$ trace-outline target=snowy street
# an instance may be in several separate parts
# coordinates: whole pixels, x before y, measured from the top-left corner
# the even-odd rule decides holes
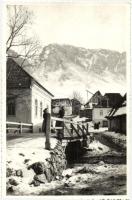
[[[14,139],[8,137],[7,146],[7,168],[12,169],[17,171],[22,170],[22,176],[10,175],[12,176],[7,177],[8,187],[9,185],[9,179],[15,180],[16,185],[12,185],[12,190],[8,190],[8,194],[19,195],[32,195],[30,194],[39,195],[62,195],[79,194],[83,195],[110,194],[125,194],[126,190],[126,175],[125,152],[120,152],[104,140],[100,139],[102,135],[106,135],[109,133],[100,131],[94,133],[94,140],[90,144],[87,151],[84,156],[74,163],[69,165],[63,172],[61,180],[55,180],[49,183],[41,184],[37,187],[30,185],[35,175],[35,173],[32,169],[28,170],[28,166],[34,163],[39,162],[45,162],[46,164],[46,159],[50,157],[50,151],[44,149],[45,139],[42,134],[28,134],[23,137],[19,137]],[[53,149],[58,141],[51,137],[51,148]],[[117,135],[118,138],[123,137],[118,134]]]

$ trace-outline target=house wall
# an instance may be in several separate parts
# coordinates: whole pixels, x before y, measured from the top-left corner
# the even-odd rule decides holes
[[[52,112],[53,114],[57,114],[59,110],[60,105],[61,106],[64,106],[65,113],[66,117],[68,115],[72,115],[72,103],[70,99],[53,99],[52,102],[52,108],[53,106]]]
[[[65,105],[64,108],[65,112],[65,116],[73,115],[72,114],[72,106],[69,106]],[[59,113],[60,106],[57,106],[52,109],[52,114],[55,115]]]
[[[123,117],[122,115],[121,128],[121,133],[125,133],[126,135],[126,115],[124,115]]]
[[[118,116],[113,118],[109,120],[109,130],[112,131],[120,133],[126,133],[126,116],[124,115],[120,116]]]
[[[80,110],[80,117],[85,117],[89,119],[89,121],[92,121],[92,109],[88,108],[86,109]]]
[[[30,123],[31,123],[31,90],[29,89],[8,89],[7,92],[7,98],[9,94],[14,95],[15,97],[15,109],[16,111],[14,116],[9,116],[7,113],[7,121],[17,122]],[[8,114],[8,111],[7,112]]]
[[[72,115],[72,106],[64,106],[65,111],[65,115],[68,116],[68,115]]]
[[[33,132],[40,132],[42,127],[43,117],[43,111],[41,115],[41,112],[43,110],[48,107],[50,114],[51,112],[51,95],[50,95],[36,84],[33,80],[32,82],[31,91],[31,101],[32,109],[31,116],[31,120],[33,124]],[[36,99],[38,103],[37,110],[37,114],[36,116],[35,109],[35,101]],[[42,110],[41,109],[40,104],[42,101]]]
[[[100,122],[100,126],[104,126],[104,122],[107,122],[107,119],[105,118],[108,114],[110,112],[111,108],[93,108],[92,115],[92,119],[93,123],[97,123]]]
[[[79,115],[80,114],[81,104],[80,102],[75,99],[72,99],[72,114],[75,115]]]

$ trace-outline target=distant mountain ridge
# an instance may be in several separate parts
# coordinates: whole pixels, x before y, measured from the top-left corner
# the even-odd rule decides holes
[[[45,46],[40,54],[36,65],[34,65],[32,72],[34,76],[40,82],[48,89],[53,93],[55,97],[59,98],[60,97],[71,97],[73,91],[78,91],[82,96],[86,100],[87,99],[86,90],[87,89],[94,93],[99,89],[102,93],[109,92],[119,92],[123,94],[126,92],[126,53],[124,52],[120,53],[120,52],[104,49],[89,49],[68,45],[50,44],[47,46]]]
[[[125,79],[126,73],[126,54],[125,52],[119,53],[120,52],[104,49],[87,49],[79,47],[72,46],[70,45],[65,45],[51,44],[45,47],[44,47],[40,55],[40,62],[41,66],[43,66],[47,72],[54,72],[60,69],[63,71],[67,71],[68,69],[69,64],[74,65],[83,70],[87,73],[88,72],[97,74],[102,75],[105,71],[109,71],[109,72],[119,76],[122,75]]]

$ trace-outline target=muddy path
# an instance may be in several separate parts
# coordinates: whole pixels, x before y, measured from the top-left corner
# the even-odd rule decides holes
[[[71,160],[73,161],[68,164],[68,169],[70,169],[74,171],[78,166],[83,167],[84,167],[83,173],[81,174],[76,174],[70,175],[68,179],[64,185],[60,188],[59,189],[50,191],[50,193],[43,193],[43,192],[39,195],[95,195],[125,195],[126,193],[126,151],[119,146],[110,141],[109,140],[109,139],[103,136],[103,134],[94,133],[94,140],[90,146],[89,144],[89,149],[83,155],[78,157],[78,158]],[[90,170],[85,170],[88,168]]]
[[[84,163],[95,164],[99,162],[99,161],[103,161],[104,163],[113,164],[126,164],[126,149],[121,148],[121,146],[116,144],[110,140],[106,136],[102,134],[94,133],[94,140],[97,141],[103,145],[110,148],[109,149],[107,152],[103,152],[103,148],[102,148],[98,146],[99,149],[102,150],[102,153],[98,154],[90,152],[92,151],[92,149],[88,149],[88,150],[82,157],[79,161],[79,162]]]
[[[82,167],[82,168],[81,172],[73,173],[70,176],[65,182],[64,185],[59,188],[58,189],[47,192],[42,191],[39,195],[125,195],[126,193],[126,169],[125,165],[120,165],[104,164],[100,165],[96,164],[85,164],[85,166],[80,164],[81,165],[75,165],[73,168],[69,169],[74,171],[77,170],[78,166]]]

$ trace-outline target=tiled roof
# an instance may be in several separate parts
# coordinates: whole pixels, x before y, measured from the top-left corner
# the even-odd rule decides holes
[[[28,71],[30,70],[27,70],[27,67],[32,67],[32,66],[28,61],[28,60],[18,56],[18,54],[12,50],[11,49],[8,53],[9,60],[10,59],[12,59],[16,64],[17,62],[17,64],[21,69],[27,73],[30,78],[31,76],[31,80],[32,79],[42,88],[49,94],[53,97],[55,96],[45,88],[39,80],[35,80],[37,79]]]

